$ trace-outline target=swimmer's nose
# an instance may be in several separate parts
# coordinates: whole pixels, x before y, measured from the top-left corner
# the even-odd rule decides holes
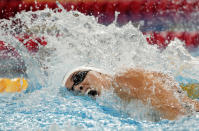
[[[98,94],[96,90],[91,90],[88,92],[88,96],[89,95],[94,97]]]

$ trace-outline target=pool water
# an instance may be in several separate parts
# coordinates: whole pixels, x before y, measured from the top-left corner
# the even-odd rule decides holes
[[[141,115],[147,111],[138,109],[134,102],[126,107],[111,91],[106,93],[101,97],[94,100],[86,96],[77,96],[63,88],[63,79],[66,73],[80,66],[88,66],[103,69],[109,74],[113,74],[125,68],[136,67],[145,68],[145,69],[167,73],[174,77],[177,81],[186,83],[191,82],[198,82],[199,78],[198,68],[199,62],[197,51],[191,52],[184,47],[184,43],[176,39],[164,50],[157,49],[157,46],[148,44],[141,32],[130,23],[121,27],[117,27],[115,23],[108,26],[101,25],[97,23],[95,18],[91,16],[85,16],[76,12],[65,12],[57,13],[49,9],[42,10],[44,11],[30,12],[23,12],[16,15],[15,19],[20,19],[25,24],[19,28],[21,33],[27,33],[28,30],[35,36],[41,37],[44,36],[49,45],[40,48],[38,53],[31,53],[23,46],[19,42],[11,33],[18,31],[17,26],[13,28],[9,27],[0,31],[0,39],[9,43],[14,47],[20,55],[23,62],[27,68],[25,74],[15,74],[15,76],[26,77],[30,83],[28,90],[21,93],[10,94],[6,93],[0,94],[0,130],[47,130],[54,131],[64,130],[68,131],[75,130],[95,130],[100,131],[107,130],[123,130],[127,131],[134,130],[198,130],[199,114],[196,113],[188,117],[183,117],[176,121],[161,120],[157,122],[149,121]],[[1,24],[11,25],[11,20],[1,20]],[[53,29],[48,28],[53,27]]]

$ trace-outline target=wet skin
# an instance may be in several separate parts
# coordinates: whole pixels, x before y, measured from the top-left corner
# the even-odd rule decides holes
[[[73,72],[68,78],[65,83],[65,87],[72,91],[77,92],[84,95],[88,95],[94,98],[101,95],[102,90],[107,90],[113,88],[115,93],[123,100],[129,102],[133,99],[137,99],[142,101],[144,105],[148,103],[163,115],[160,116],[165,119],[174,120],[180,116],[187,115],[194,111],[199,111],[199,103],[191,99],[184,94],[178,87],[178,85],[172,78],[165,74],[158,72],[153,72],[147,71],[140,69],[129,69],[125,71],[120,73],[119,73],[114,76],[110,76],[93,70],[88,71],[86,75],[81,72],[86,70],[81,70]],[[73,76],[77,76],[75,80],[74,82]],[[80,81],[76,85],[74,83]]]

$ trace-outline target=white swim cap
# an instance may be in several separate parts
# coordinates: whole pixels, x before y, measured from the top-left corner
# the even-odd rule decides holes
[[[81,70],[91,70],[95,71],[100,72],[107,74],[108,73],[104,73],[106,72],[104,70],[93,67],[85,66],[81,66],[79,67],[74,69],[70,71],[65,74],[63,79],[62,86],[65,86],[66,81],[71,74],[76,71]]]

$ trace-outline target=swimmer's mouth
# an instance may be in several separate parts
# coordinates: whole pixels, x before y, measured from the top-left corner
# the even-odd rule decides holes
[[[99,96],[99,93],[94,89],[88,89],[85,94],[87,94],[89,96],[94,97]]]

